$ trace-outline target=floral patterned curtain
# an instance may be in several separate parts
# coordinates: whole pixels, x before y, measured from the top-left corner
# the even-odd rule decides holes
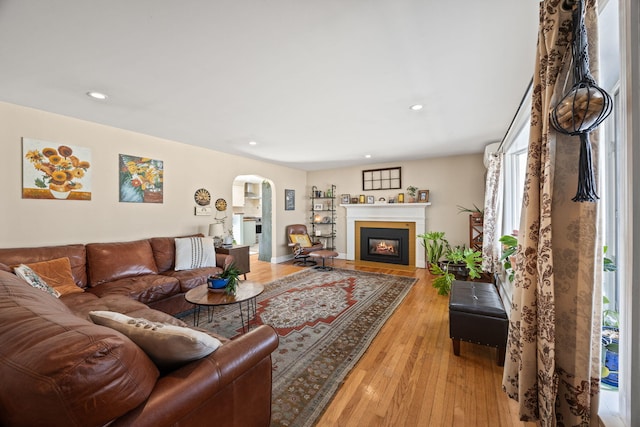
[[[572,85],[571,60],[572,21],[570,12],[562,8],[563,0],[543,0],[540,5],[540,23],[534,79],[528,159],[515,269],[515,280],[503,383],[504,392],[519,402],[520,419],[528,421],[539,420],[540,426],[598,426],[600,316],[602,299],[600,284],[602,265],[602,248],[599,235],[597,203],[576,203],[571,200],[575,193],[578,172],[579,138],[557,133],[550,124],[549,113],[555,104]],[[592,75],[597,78],[597,6],[595,0],[586,3],[585,21],[589,40]],[[592,135],[593,152],[597,153],[598,137],[595,131]]]
[[[483,227],[483,254],[482,269],[486,272],[492,273],[498,270],[501,248],[499,240],[500,236],[500,231],[499,227],[502,222],[501,218],[503,193],[503,179],[501,178],[504,153],[496,153],[489,156],[489,161],[486,182]]]

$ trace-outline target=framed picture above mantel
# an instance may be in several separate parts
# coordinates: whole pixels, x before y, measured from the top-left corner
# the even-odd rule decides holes
[[[401,176],[401,167],[393,167],[391,168],[387,168],[364,170],[362,172],[362,183],[364,191],[373,190],[402,189]]]

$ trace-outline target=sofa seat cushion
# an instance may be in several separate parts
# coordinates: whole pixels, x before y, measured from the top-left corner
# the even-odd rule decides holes
[[[223,270],[219,267],[206,267],[191,270],[171,271],[167,271],[161,274],[163,275],[177,279],[180,283],[181,292],[186,292],[196,287],[207,283],[207,278],[211,275],[215,275],[221,273]]]
[[[141,276],[158,273],[150,243],[147,239],[138,241],[107,243],[92,243],[86,245],[87,260],[87,264],[89,275],[89,286],[94,287],[106,283],[129,277]]]
[[[108,295],[124,295],[137,301],[147,304],[181,293],[179,281],[175,278],[163,275],[154,274],[138,276],[129,277],[101,284],[87,290],[102,298]]]
[[[24,426],[41,425],[45,419],[49,425],[104,425],[143,403],[151,393],[159,376],[158,369],[142,350],[127,338],[108,328],[96,325],[73,315],[62,301],[28,285],[12,273],[0,272],[0,377],[3,385],[0,389],[0,425]]]

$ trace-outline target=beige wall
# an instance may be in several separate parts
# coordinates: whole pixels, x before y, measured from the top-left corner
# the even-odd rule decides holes
[[[0,136],[4,165],[0,170],[1,189],[0,194],[0,247],[19,247],[107,241],[120,241],[157,236],[170,236],[201,232],[206,234],[213,216],[194,216],[193,192],[201,186],[209,190],[214,200],[221,197],[229,202],[227,225],[231,224],[231,198],[234,178],[239,175],[260,175],[273,183],[273,230],[272,261],[284,260],[290,253],[283,230],[287,224],[308,223],[310,206],[309,193],[313,185],[324,191],[335,183],[337,195],[348,193],[352,195],[367,194],[386,198],[400,191],[362,192],[361,173],[364,167],[353,167],[307,173],[303,171],[205,149],[11,104],[0,103]],[[468,216],[457,213],[456,205],[470,206],[483,204],[485,170],[481,154],[386,164],[372,164],[365,168],[401,166],[403,191],[410,185],[429,190],[432,204],[427,210],[427,230],[443,230],[452,244],[468,244]],[[22,137],[92,148],[92,201],[22,199]],[[127,154],[163,160],[165,176],[164,204],[120,203],[118,199],[118,154]],[[341,254],[346,253],[345,210],[339,207],[336,246]],[[284,211],[284,189],[294,189],[296,193],[296,210]]]
[[[171,236],[199,232],[206,234],[213,216],[194,216],[193,192],[202,187],[209,189],[213,199],[225,198],[229,204],[227,225],[231,224],[231,205],[232,183],[237,175],[256,174],[269,179],[273,184],[274,230],[284,230],[286,224],[305,221],[307,214],[301,206],[299,198],[295,211],[284,211],[284,188],[296,189],[296,195],[305,194],[306,172],[214,151],[10,104],[0,103],[0,144],[4,159],[0,174],[2,185],[0,192],[0,247],[20,247],[103,241],[119,241],[158,236]],[[22,137],[92,148],[92,201],[22,199]],[[165,177],[163,204],[120,203],[118,189],[118,154],[127,154],[163,160]],[[287,256],[289,252],[283,233],[274,233],[273,257]]]
[[[353,197],[361,194],[374,195],[376,200],[380,197],[396,196],[400,192],[406,193],[406,188],[410,185],[430,191],[429,200],[432,204],[427,209],[427,231],[444,231],[451,245],[469,245],[468,214],[458,214],[457,205],[472,207],[474,203],[481,208],[484,202],[485,171],[482,154],[469,155],[435,158],[405,162],[366,165],[366,167],[352,167],[313,172],[307,173],[308,195],[312,185],[324,190],[334,183],[337,187],[338,204],[340,194],[349,194]],[[362,191],[362,170],[391,167],[401,166],[402,190]],[[346,209],[338,207],[336,250],[342,254],[346,253]],[[308,200],[307,207],[311,206]]]

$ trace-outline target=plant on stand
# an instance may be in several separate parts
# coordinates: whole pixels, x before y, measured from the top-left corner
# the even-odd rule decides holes
[[[413,186],[408,186],[407,189],[407,193],[409,197],[409,201],[410,203],[414,203],[416,199],[416,193],[418,189],[417,187]]]
[[[473,203],[473,208],[467,208],[459,205],[457,206],[459,213],[469,212],[472,216],[477,217],[483,217],[484,213],[483,209],[481,209],[474,204]]]

